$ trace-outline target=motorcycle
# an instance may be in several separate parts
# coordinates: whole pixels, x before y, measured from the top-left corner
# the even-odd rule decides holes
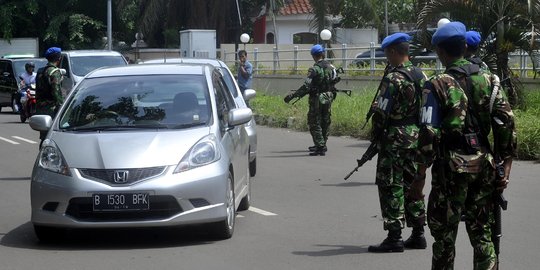
[[[34,84],[30,84],[32,85],[26,86],[27,87],[21,89],[21,92],[23,96],[21,97],[21,101],[20,116],[21,123],[23,123],[29,118],[36,113],[36,99],[35,95],[36,93],[35,88],[36,90],[36,85]]]

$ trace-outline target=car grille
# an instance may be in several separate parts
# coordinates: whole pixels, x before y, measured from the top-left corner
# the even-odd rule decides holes
[[[163,166],[159,167],[140,168],[132,169],[79,169],[82,176],[89,179],[93,179],[102,180],[114,184],[130,184],[154,177],[159,175],[163,173],[166,167]]]
[[[173,196],[165,195],[154,195],[149,197],[150,206],[148,210],[100,211],[93,211],[92,197],[82,197],[72,198],[70,201],[65,214],[79,221],[94,222],[119,221],[144,221],[169,218],[183,211],[177,201]]]

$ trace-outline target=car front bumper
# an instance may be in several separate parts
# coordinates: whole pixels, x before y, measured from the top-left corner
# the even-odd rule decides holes
[[[215,222],[226,218],[225,193],[228,178],[228,167],[222,160],[215,163],[176,174],[171,173],[176,166],[168,166],[161,175],[129,185],[113,185],[99,180],[83,178],[77,169],[71,169],[72,176],[64,176],[39,167],[35,168],[32,179],[31,188],[32,222],[37,225],[73,228],[147,227],[180,225]],[[93,211],[92,194],[105,194],[128,193],[145,193],[149,195],[149,210],[127,210]]]

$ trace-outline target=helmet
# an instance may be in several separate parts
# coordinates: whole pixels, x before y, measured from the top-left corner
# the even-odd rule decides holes
[[[25,65],[25,69],[28,70],[30,68],[35,68],[35,66],[33,62],[27,62]]]
[[[50,47],[50,48],[46,50],[44,54],[45,58],[46,58],[50,61],[52,61],[60,59],[61,53],[61,48],[57,47]]]
[[[311,48],[311,55],[315,55],[320,54],[325,52],[324,46],[323,48],[320,44],[317,44],[315,45]]]

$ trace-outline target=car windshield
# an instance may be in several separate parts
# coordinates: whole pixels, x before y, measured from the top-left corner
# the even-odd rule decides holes
[[[14,61],[14,66],[16,75],[19,76],[19,75],[24,73],[25,71],[25,64],[29,62],[33,62],[35,66],[34,72],[37,72],[38,69],[47,65],[47,60],[45,59],[25,59],[27,60],[22,60]]]
[[[68,101],[68,106],[64,111],[59,124],[60,129],[66,131],[81,131],[141,129],[178,129],[196,126],[209,125],[211,118],[211,108],[207,84],[204,76],[200,75],[137,75],[86,79],[82,81]]]
[[[73,74],[77,75],[82,77],[86,75],[90,72],[96,69],[101,67],[112,66],[123,66],[127,65],[125,61],[122,56],[118,55],[118,56],[113,55],[111,56],[72,56],[71,58],[72,70]]]

